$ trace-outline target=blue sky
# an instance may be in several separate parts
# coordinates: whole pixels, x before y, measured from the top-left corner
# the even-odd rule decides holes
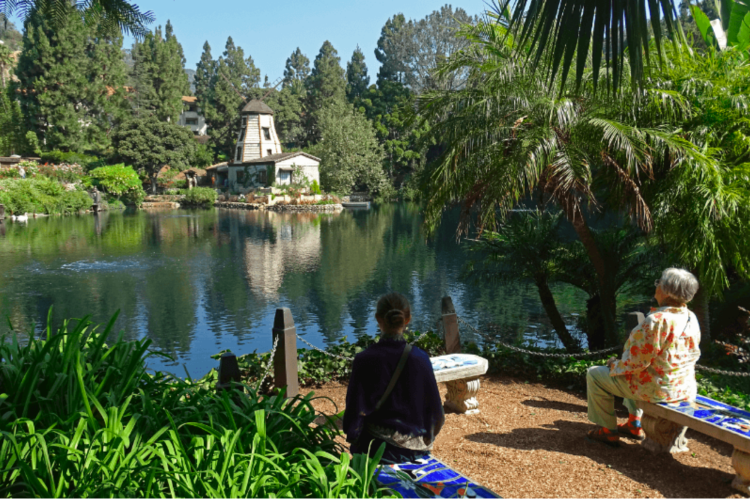
[[[228,36],[244,49],[246,55],[251,55],[262,76],[268,75],[271,82],[282,76],[286,59],[299,46],[312,63],[324,41],[329,40],[337,50],[344,68],[358,44],[365,54],[368,71],[373,83],[379,67],[374,52],[382,27],[388,18],[400,12],[410,19],[420,19],[449,2],[433,0],[411,0],[406,2],[393,0],[358,1],[344,0],[287,1],[227,0],[134,0],[144,10],[152,10],[156,16],[155,26],[164,25],[169,18],[184,50],[187,61],[186,67],[193,69],[200,58],[204,42],[208,40],[215,60],[222,53]],[[484,0],[457,0],[449,3],[455,8],[462,8],[471,15],[482,13],[486,6]],[[132,44],[132,39],[125,39],[126,48]]]

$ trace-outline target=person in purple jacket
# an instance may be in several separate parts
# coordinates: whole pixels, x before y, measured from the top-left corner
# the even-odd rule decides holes
[[[352,453],[368,453],[372,456],[384,442],[386,450],[381,460],[386,463],[398,463],[411,462],[428,454],[445,420],[442,402],[432,367],[429,355],[421,349],[413,346],[409,352],[402,332],[411,320],[410,304],[402,294],[391,293],[380,298],[377,305],[375,316],[382,334],[378,342],[356,355],[347,392],[343,426]],[[390,393],[385,394],[403,355],[403,367]]]

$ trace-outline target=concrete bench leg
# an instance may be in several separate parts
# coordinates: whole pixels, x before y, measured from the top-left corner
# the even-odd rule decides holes
[[[685,435],[687,428],[665,419],[646,414],[642,416],[642,426],[647,438],[643,444],[645,448],[654,453],[676,453],[689,451],[687,445],[688,441]]]
[[[750,494],[750,454],[744,451],[735,448],[732,457],[732,464],[736,472],[736,475],[732,483],[733,488],[745,494]]]
[[[480,381],[478,376],[474,378],[454,380],[445,382],[448,390],[444,407],[446,411],[465,414],[474,414],[479,413],[478,404],[476,397],[480,387]]]

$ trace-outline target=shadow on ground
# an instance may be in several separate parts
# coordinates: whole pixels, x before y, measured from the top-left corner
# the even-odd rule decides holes
[[[654,455],[633,441],[622,440],[620,448],[610,448],[602,444],[586,442],[584,435],[593,428],[591,424],[557,419],[553,424],[547,424],[533,428],[518,428],[509,433],[477,433],[465,436],[469,441],[522,450],[544,450],[586,457],[629,478],[647,485],[666,496],[677,498],[706,498],[725,497],[738,493],[729,486],[734,475],[713,468],[692,466],[683,463],[669,455]],[[731,446],[695,432],[688,433],[688,437],[703,443],[726,455],[732,455]],[[550,401],[523,401],[531,406],[579,412],[586,409],[577,405]]]

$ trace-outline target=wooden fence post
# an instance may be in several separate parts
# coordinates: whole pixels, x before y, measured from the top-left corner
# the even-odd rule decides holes
[[[640,323],[644,321],[645,318],[643,313],[639,312],[632,312],[627,314],[625,322],[626,328],[630,331],[640,325]]]
[[[299,394],[297,362],[296,329],[290,308],[278,308],[275,315],[273,331],[273,339],[275,343],[278,336],[278,344],[274,359],[274,369],[275,387],[280,388],[286,386],[286,398],[292,398]]]
[[[461,345],[459,331],[458,320],[452,300],[450,296],[447,296],[442,299],[441,307],[442,311],[442,318],[444,333],[444,345],[447,354],[461,353]]]
[[[219,379],[216,385],[217,391],[220,391],[230,389],[233,382],[239,383],[241,381],[241,377],[236,355],[231,352],[226,352],[221,355],[218,376]]]

